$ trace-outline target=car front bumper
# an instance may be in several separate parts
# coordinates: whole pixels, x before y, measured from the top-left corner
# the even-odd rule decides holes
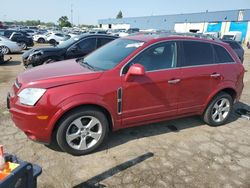
[[[26,134],[28,138],[29,138],[34,141],[45,143],[49,144],[51,140],[51,129],[49,129],[49,119],[43,120],[45,119],[41,119],[37,118],[42,114],[40,114],[31,108],[29,107],[24,107],[18,103],[17,99],[15,98],[16,97],[12,98],[9,93],[7,96],[7,106],[11,115],[11,117],[16,126]]]

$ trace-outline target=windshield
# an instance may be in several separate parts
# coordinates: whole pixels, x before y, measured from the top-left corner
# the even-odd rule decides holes
[[[113,68],[129,55],[133,52],[138,48],[144,44],[144,42],[140,41],[124,39],[117,39],[100,48],[86,57],[83,61],[87,63],[92,67],[103,70],[109,70]]]
[[[66,40],[57,45],[58,48],[66,48],[70,46],[74,43],[80,39],[77,37],[73,37],[71,38]]]
[[[225,35],[224,34],[223,39],[228,40],[234,40],[234,35]]]

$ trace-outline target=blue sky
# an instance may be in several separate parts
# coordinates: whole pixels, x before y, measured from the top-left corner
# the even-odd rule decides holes
[[[173,0],[171,1],[163,0],[113,0],[45,0],[39,1],[29,0],[2,0],[0,7],[0,21],[26,20],[30,19],[39,20],[47,22],[56,22],[60,16],[66,15],[70,18],[71,3],[73,6],[73,20],[74,24],[97,24],[98,19],[107,18],[115,18],[119,10],[122,10],[124,17],[144,16],[157,15],[172,14],[185,13],[211,11],[221,10],[244,9],[250,8],[250,0]]]

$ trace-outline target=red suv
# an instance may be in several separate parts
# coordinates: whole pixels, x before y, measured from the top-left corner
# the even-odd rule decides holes
[[[107,136],[109,131],[176,118],[195,115],[200,115],[207,124],[217,126],[225,123],[230,115],[233,103],[239,99],[242,92],[244,69],[238,57],[229,45],[222,42],[192,37],[151,35],[137,35],[115,40],[92,53],[84,58],[69,60],[38,67],[27,71],[19,75],[7,99],[9,108],[13,121],[30,139],[49,144],[55,138],[61,149],[74,155],[80,155],[88,153],[96,149],[104,140]]]

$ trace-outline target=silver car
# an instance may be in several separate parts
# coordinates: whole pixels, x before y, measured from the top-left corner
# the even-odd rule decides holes
[[[15,42],[14,42],[7,38],[3,36],[0,36],[0,50],[2,54],[14,53],[21,52],[22,50],[22,46],[19,44]]]

